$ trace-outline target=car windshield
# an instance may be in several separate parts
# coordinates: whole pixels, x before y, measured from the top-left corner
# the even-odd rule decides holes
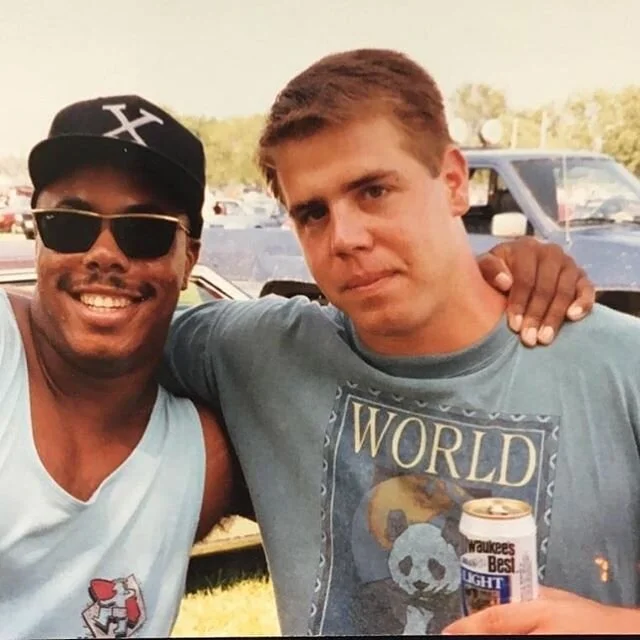
[[[622,166],[612,159],[566,155],[549,158],[538,158],[512,161],[514,167],[542,209],[554,222],[574,226],[620,222],[640,222],[640,181]]]

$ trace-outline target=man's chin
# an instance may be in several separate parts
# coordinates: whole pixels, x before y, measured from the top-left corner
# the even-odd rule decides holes
[[[402,318],[398,318],[397,314],[373,313],[361,314],[355,317],[351,316],[352,321],[358,335],[365,335],[382,339],[387,338],[391,339],[405,336],[412,330]]]
[[[395,330],[403,331],[408,319],[412,317],[412,308],[407,308],[407,304],[398,304],[394,302],[378,300],[379,301],[368,301],[357,304],[353,304],[345,305],[344,311],[356,326],[360,327],[368,332],[385,335],[397,331]]]
[[[93,377],[104,378],[117,377],[148,366],[149,362],[148,354],[143,353],[141,348],[127,345],[118,340],[102,340],[79,343],[72,341],[68,342],[65,349],[64,359],[73,367]]]

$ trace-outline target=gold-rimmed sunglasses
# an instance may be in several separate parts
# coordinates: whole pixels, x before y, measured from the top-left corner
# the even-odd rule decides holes
[[[34,209],[33,214],[38,233],[45,247],[54,251],[65,254],[87,252],[97,240],[101,232],[104,219],[108,222],[112,234],[118,246],[124,255],[131,259],[155,259],[166,255],[172,247],[177,230],[181,229],[189,236],[189,228],[178,219],[169,215],[145,213],[126,213],[114,215],[106,215],[93,212],[71,209]]]

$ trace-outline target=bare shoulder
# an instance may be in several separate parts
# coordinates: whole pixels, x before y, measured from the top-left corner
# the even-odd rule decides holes
[[[8,287],[4,289],[11,307],[16,315],[20,314],[21,316],[27,314],[32,297],[31,293],[16,288]]]
[[[231,476],[232,469],[234,462],[231,444],[225,429],[223,428],[221,418],[220,420],[213,410],[197,402],[196,407],[198,411],[201,421],[207,461],[207,480],[210,480],[209,475],[214,474],[212,480],[219,482],[224,481]]]
[[[198,540],[206,536],[209,532],[224,516],[228,515],[232,504],[236,481],[236,462],[229,439],[218,418],[211,409],[201,404],[195,403],[202,425],[206,459],[205,472],[205,482],[202,507],[199,526],[196,536]]]
[[[226,433],[221,426],[221,422],[213,410],[199,401],[193,401],[199,414],[203,429],[203,435],[205,439],[205,446],[209,447],[209,443],[221,439],[226,439]]]

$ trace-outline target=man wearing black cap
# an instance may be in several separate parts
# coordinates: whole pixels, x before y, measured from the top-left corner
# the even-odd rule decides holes
[[[0,556],[0,613],[3,635],[14,638],[168,636],[178,612],[192,544],[225,515],[235,490],[235,467],[226,439],[213,416],[188,400],[175,398],[155,383],[154,374],[178,298],[198,257],[205,175],[202,143],[171,116],[138,96],[122,96],[79,102],[58,113],[47,138],[34,148],[28,162],[34,186],[33,206],[37,230],[36,261],[38,280],[33,299],[0,290]]]

